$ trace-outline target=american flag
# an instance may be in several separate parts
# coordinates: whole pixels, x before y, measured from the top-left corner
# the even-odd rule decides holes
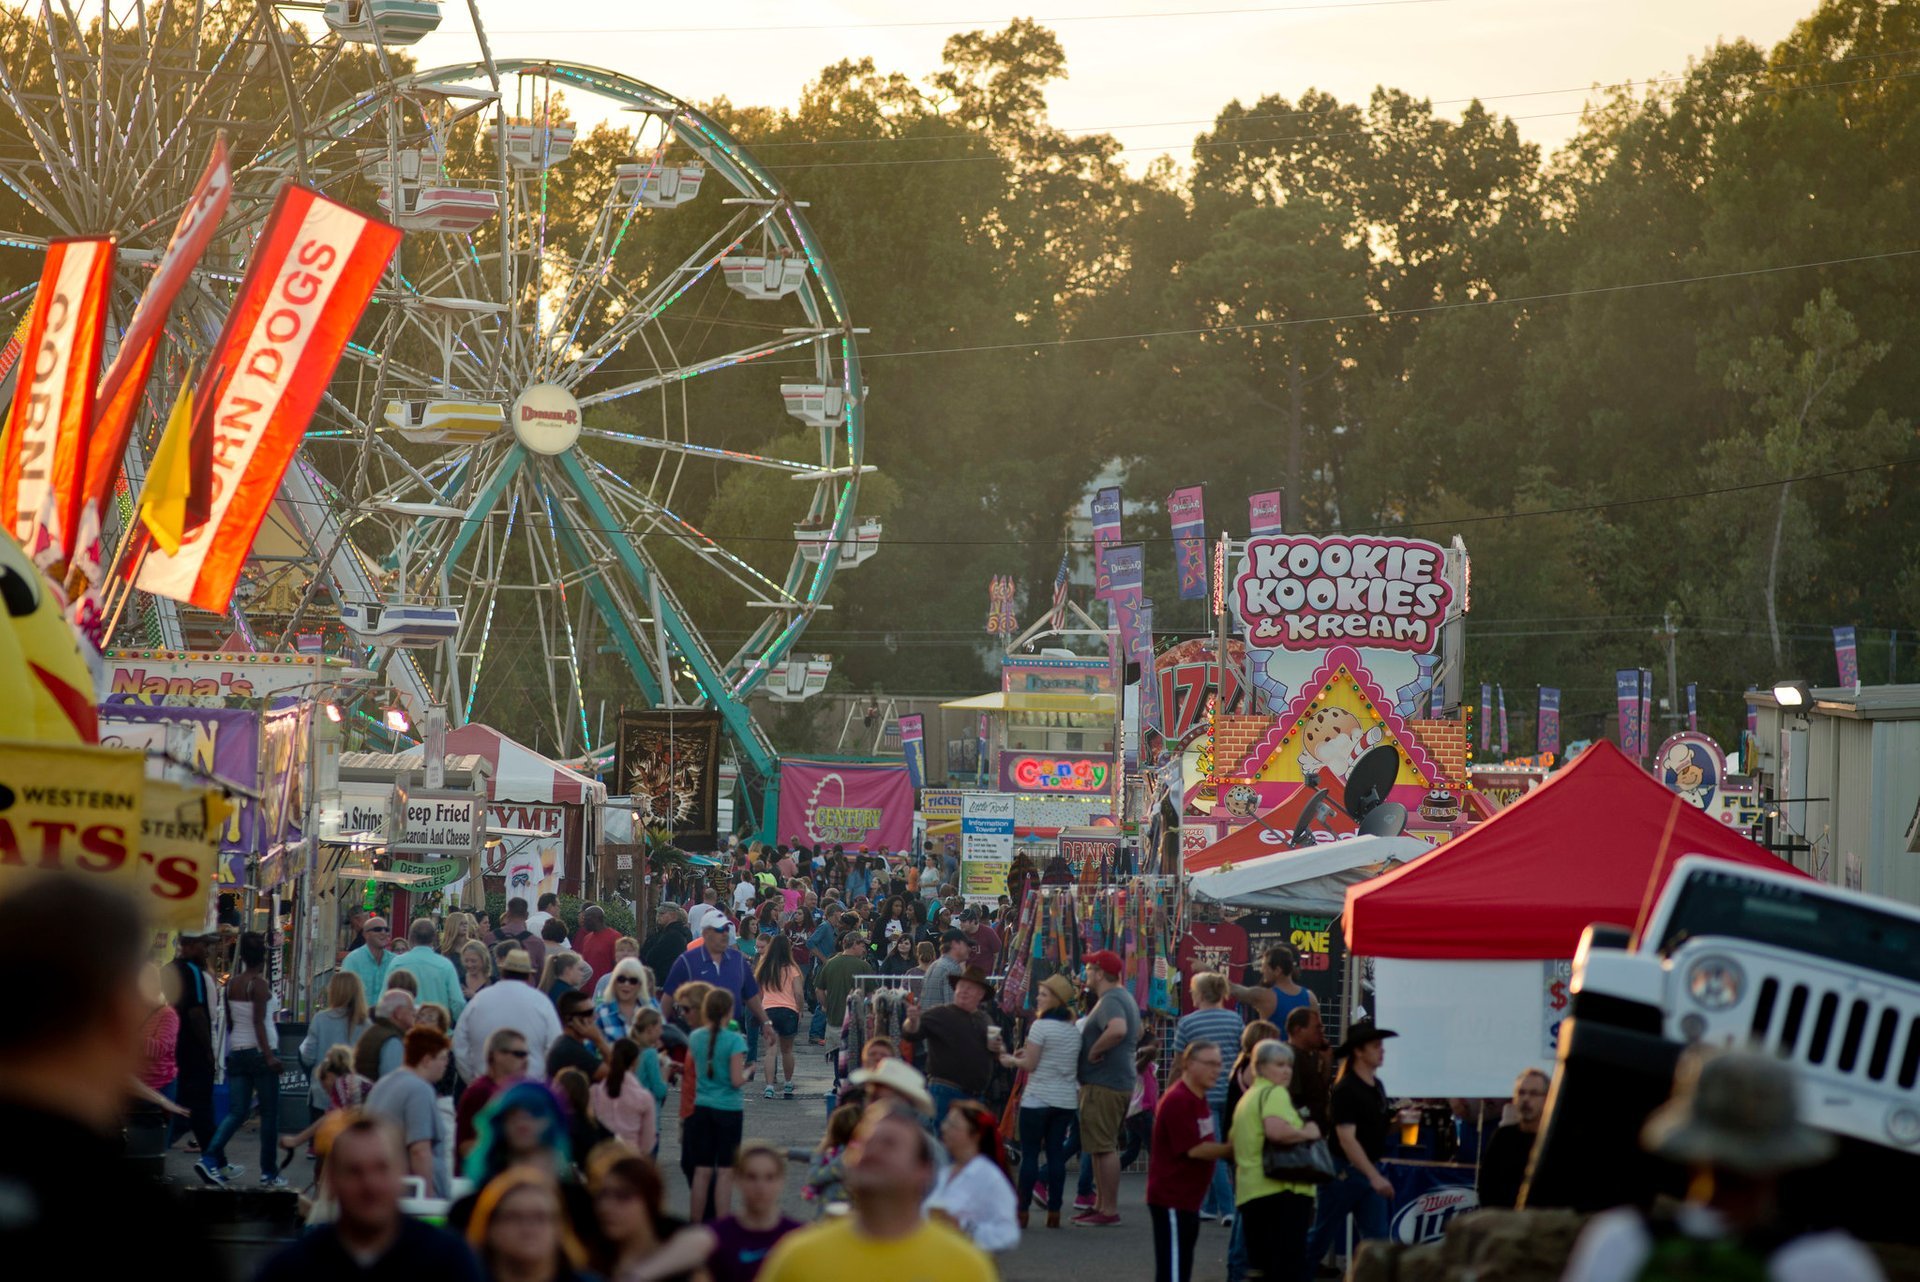
[[[1064,627],[1068,595],[1069,561],[1069,552],[1064,550],[1053,588],[1052,606],[1049,622],[1050,628],[1057,631]]]

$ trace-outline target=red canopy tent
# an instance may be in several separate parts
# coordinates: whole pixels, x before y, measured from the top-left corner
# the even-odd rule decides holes
[[[1347,892],[1343,926],[1353,955],[1392,958],[1476,960],[1546,960],[1572,957],[1584,927],[1599,921],[1632,926],[1652,903],[1675,861],[1687,854],[1702,854],[1775,870],[1789,865],[1672,792],[1607,741],[1589,747],[1542,786],[1433,852]]]

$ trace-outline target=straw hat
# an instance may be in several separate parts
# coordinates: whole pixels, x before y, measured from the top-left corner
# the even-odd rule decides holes
[[[1770,1056],[1742,1050],[1713,1054],[1694,1053],[1684,1056],[1677,1071],[1673,1098],[1651,1116],[1642,1131],[1642,1145],[1661,1157],[1683,1165],[1718,1167],[1751,1176],[1772,1175],[1816,1165],[1831,1157],[1837,1145],[1833,1137],[1800,1122],[1792,1068]]]
[[[891,1090],[909,1100],[919,1111],[930,1114],[933,1110],[933,1102],[922,1073],[901,1059],[890,1057],[882,1060],[874,1069],[859,1069],[850,1074],[849,1080],[854,1086],[877,1085]]]

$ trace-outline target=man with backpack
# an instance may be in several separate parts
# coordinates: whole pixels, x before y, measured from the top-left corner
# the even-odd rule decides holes
[[[512,940],[529,955],[533,975],[539,975],[543,968],[547,944],[529,927],[527,902],[524,898],[515,897],[507,900],[500,924],[489,940],[493,945]]]

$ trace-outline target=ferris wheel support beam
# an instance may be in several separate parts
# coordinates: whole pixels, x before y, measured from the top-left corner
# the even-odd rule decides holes
[[[664,630],[690,669],[712,708],[719,713],[736,745],[762,777],[773,778],[777,764],[775,754],[745,705],[734,700],[721,673],[709,661],[704,647],[672,604],[663,594],[656,611],[654,627]],[[636,549],[624,538],[622,526],[573,451],[557,456],[559,467],[580,500],[592,527],[604,538],[621,567],[643,596],[652,598],[654,577]]]
[[[603,577],[595,572],[600,562],[589,551],[572,525],[561,521],[554,526],[554,532],[565,553],[582,571],[584,586],[650,705],[656,707],[665,706],[662,682],[649,663],[644,645],[631,626],[628,613],[614,598]]]

